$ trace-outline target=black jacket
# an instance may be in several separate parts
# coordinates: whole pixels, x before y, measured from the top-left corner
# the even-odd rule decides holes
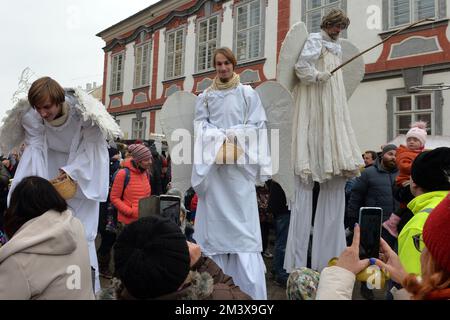
[[[356,222],[359,217],[359,211],[360,207],[381,207],[383,210],[383,220],[388,219],[391,213],[393,213],[398,209],[399,205],[398,201],[394,199],[393,189],[395,184],[395,180],[398,174],[398,170],[397,168],[391,171],[386,171],[381,165],[378,159],[374,165],[365,169],[357,180],[352,189],[348,206],[347,216]]]

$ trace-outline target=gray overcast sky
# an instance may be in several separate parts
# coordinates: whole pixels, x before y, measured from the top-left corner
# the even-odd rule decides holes
[[[103,40],[95,35],[99,32],[157,2],[156,0],[40,0],[18,0],[9,2],[0,15],[0,33],[2,41],[2,47],[0,55],[0,119],[3,119],[4,113],[13,106],[11,99],[18,86],[18,82],[21,72],[27,67],[31,68],[35,75],[32,80],[47,75],[52,77],[65,87],[74,86],[84,86],[89,82],[102,83],[104,57],[102,49],[104,45]]]

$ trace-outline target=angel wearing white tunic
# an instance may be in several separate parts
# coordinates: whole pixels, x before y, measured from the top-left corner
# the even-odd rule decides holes
[[[261,255],[262,245],[255,185],[259,181],[266,181],[271,173],[271,166],[266,128],[266,115],[257,92],[250,87],[240,83],[239,76],[233,72],[237,61],[229,48],[216,49],[213,60],[217,75],[212,85],[198,96],[195,110],[194,129],[195,144],[194,151],[194,161],[191,182],[199,197],[197,211],[194,237],[204,253],[212,258],[226,273],[233,277],[234,282],[245,292],[255,299],[267,299],[264,262]],[[221,155],[226,141],[232,142],[231,155],[236,151],[235,163],[224,162]],[[258,142],[245,144],[245,137],[257,137]]]
[[[10,195],[15,187],[24,177],[35,175],[48,179],[61,178],[66,175],[76,182],[77,190],[75,196],[67,201],[75,217],[81,220],[85,229],[85,233],[89,246],[91,265],[97,271],[95,288],[97,292],[101,288],[98,279],[98,267],[95,244],[97,232],[99,209],[99,202],[106,201],[108,193],[109,173],[109,159],[106,140],[121,136],[120,129],[101,103],[79,89],[71,90],[65,90],[54,80],[48,77],[44,77],[35,81],[30,88],[27,99],[21,100],[5,119],[0,132],[2,138],[1,149],[5,151],[19,144],[23,140],[26,146],[17,170],[10,191]]]
[[[295,111],[293,129],[292,154],[294,171],[296,176],[294,200],[285,258],[285,269],[289,272],[298,267],[306,267],[312,215],[312,193],[314,182],[320,183],[320,190],[315,217],[312,244],[312,258],[311,265],[313,269],[320,270],[325,267],[330,259],[340,254],[346,247],[344,224],[345,201],[344,188],[346,179],[359,175],[359,167],[363,164],[361,154],[351,124],[342,72],[340,69],[332,75],[330,71],[342,64],[342,48],[338,38],[341,31],[347,28],[349,20],[341,10],[332,10],[322,21],[322,32],[309,34],[295,66],[295,72],[299,80],[294,88]]]

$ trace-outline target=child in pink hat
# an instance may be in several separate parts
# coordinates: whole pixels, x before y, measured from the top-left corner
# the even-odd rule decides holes
[[[411,171],[411,167],[414,160],[424,149],[427,136],[426,123],[422,121],[411,124],[411,128],[406,135],[406,145],[400,145],[397,149],[396,160],[397,166],[399,170],[399,174],[396,179],[396,185],[398,189],[396,190],[397,200],[401,201],[400,208],[396,213],[397,214],[392,213],[389,219],[384,222],[383,226],[389,233],[395,237],[398,237],[398,228],[397,228],[403,213],[407,209],[406,205],[413,199],[413,197],[409,189]]]

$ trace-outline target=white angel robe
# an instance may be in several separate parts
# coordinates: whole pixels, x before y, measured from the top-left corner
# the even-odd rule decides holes
[[[265,112],[257,92],[249,86],[240,84],[237,88],[225,90],[207,90],[197,98],[194,123],[195,147],[195,154],[191,182],[198,195],[198,203],[194,238],[201,247],[205,254],[212,257],[224,270],[224,272],[231,275],[244,292],[257,299],[266,299],[264,271],[264,263],[261,257],[262,245],[255,182],[267,180],[271,173],[271,162],[268,147]],[[233,141],[233,136],[239,136],[238,144],[246,153],[238,160],[238,164],[215,164],[214,160],[226,137]],[[222,255],[231,253],[240,254],[241,267],[226,267],[234,263],[225,263]],[[258,136],[259,143],[245,147],[241,134]],[[246,158],[249,163],[239,164]]]
[[[85,233],[89,246],[91,265],[98,271],[98,265],[95,245],[99,216],[99,202],[106,201],[108,192],[109,174],[109,158],[106,141],[100,129],[89,120],[84,121],[79,109],[74,107],[77,102],[76,98],[70,95],[66,95],[66,102],[69,107],[69,114],[65,123],[58,127],[53,126],[42,119],[34,109],[30,109],[22,118],[22,125],[25,130],[25,139],[26,147],[18,166],[9,195],[10,195],[17,184],[26,176],[37,175],[49,180],[59,176],[59,168],[67,173],[77,184],[77,194],[67,202],[75,217],[81,220],[85,229]],[[96,291],[100,289],[97,276]]]
[[[299,176],[303,182],[308,183],[315,181],[321,183],[331,179],[336,176],[353,177],[359,175],[359,166],[364,164],[351,122],[347,101],[345,88],[341,69],[334,73],[328,81],[322,84],[317,84],[316,78],[319,71],[330,71],[341,65],[342,49],[338,41],[333,41],[324,31],[320,33],[311,33],[307,40],[295,66],[295,71],[300,81],[294,89],[293,94],[296,105],[295,110],[293,130],[293,157],[295,174]]]

